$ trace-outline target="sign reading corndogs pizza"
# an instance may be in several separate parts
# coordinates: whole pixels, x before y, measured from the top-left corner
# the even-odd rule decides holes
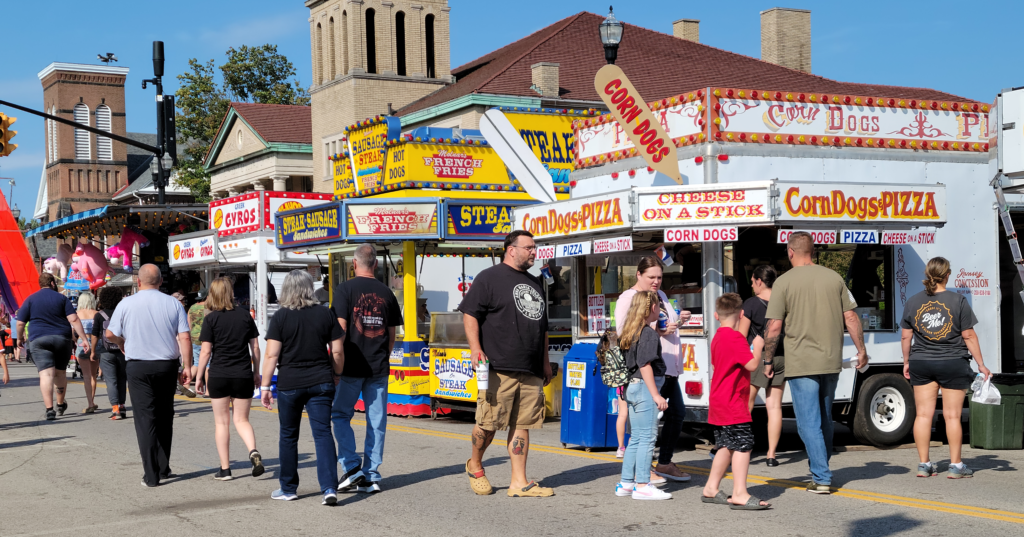
[[[780,182],[777,186],[779,194],[780,221],[829,222],[875,222],[924,223],[933,224],[946,222],[947,214],[944,185],[913,185],[791,183]]]

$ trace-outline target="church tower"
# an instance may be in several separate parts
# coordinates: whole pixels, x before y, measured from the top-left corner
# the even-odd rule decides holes
[[[310,9],[310,30],[313,73],[311,88],[314,179],[314,192],[333,192],[332,167],[327,156],[341,151],[345,127],[372,116],[387,114],[390,106],[396,110],[451,83],[450,64],[449,9],[447,0],[307,0],[305,5]]]

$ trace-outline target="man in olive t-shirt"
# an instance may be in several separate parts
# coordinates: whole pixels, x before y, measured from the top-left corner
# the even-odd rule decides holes
[[[860,320],[852,310],[857,306],[843,279],[835,271],[812,263],[813,241],[807,232],[795,232],[790,237],[787,251],[793,268],[778,278],[773,286],[767,312],[766,340],[762,358],[765,374],[769,379],[774,375],[772,362],[780,337],[783,321],[785,322],[786,378],[789,384],[799,434],[805,445],[813,481],[806,487],[810,493],[829,494],[832,474],[828,466],[833,440],[832,406],[843,359],[844,324],[858,352],[858,368],[868,365]]]

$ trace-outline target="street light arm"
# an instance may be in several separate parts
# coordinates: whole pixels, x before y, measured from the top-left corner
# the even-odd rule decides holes
[[[109,138],[116,141],[151,152],[159,158],[162,153],[159,148],[105,131],[67,119],[41,112],[6,101],[0,100],[0,105],[6,106],[41,117],[72,126],[79,129]]]

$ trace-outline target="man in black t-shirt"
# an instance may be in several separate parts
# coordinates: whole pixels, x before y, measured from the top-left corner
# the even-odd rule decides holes
[[[338,488],[338,492],[381,492],[379,468],[382,463],[387,416],[388,382],[390,367],[389,357],[395,342],[395,327],[402,323],[401,311],[394,293],[374,277],[377,261],[375,248],[368,243],[356,248],[353,259],[355,277],[339,285],[334,292],[333,309],[345,334],[344,345],[345,362],[343,372],[336,390],[332,410],[333,430],[337,441],[339,458],[343,473]],[[355,405],[361,393],[367,421],[363,461],[357,453],[354,434],[351,425]]]
[[[481,359],[489,363],[489,380],[487,390],[478,392],[476,424],[472,433],[472,456],[467,462],[466,469],[473,492],[481,495],[490,494],[492,489],[482,467],[482,459],[497,430],[509,429],[507,445],[512,468],[512,475],[508,493],[509,497],[544,497],[554,495],[553,490],[526,480],[526,464],[529,442],[529,429],[540,429],[544,420],[545,406],[543,388],[551,381],[552,373],[548,358],[547,311],[543,288],[539,280],[527,272],[535,262],[536,245],[531,233],[517,229],[505,237],[503,262],[480,273],[460,305],[474,369]]]

